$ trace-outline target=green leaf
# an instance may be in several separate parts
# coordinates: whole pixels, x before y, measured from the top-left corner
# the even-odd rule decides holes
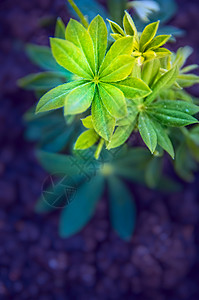
[[[89,129],[81,134],[78,138],[75,144],[74,149],[81,150],[90,148],[92,146],[98,141],[99,137],[97,133],[92,129]]]
[[[55,60],[53,56],[50,48],[45,46],[40,46],[32,44],[28,44],[26,47],[26,52],[31,61],[38,66],[45,70],[60,72],[61,72],[67,75],[67,71],[62,68]]]
[[[140,113],[138,121],[138,128],[141,136],[143,140],[152,153],[154,153],[155,150],[157,145],[157,135],[152,123],[150,119],[146,113]]]
[[[146,99],[145,103],[148,104],[152,102],[157,96],[161,91],[163,89],[166,87],[168,88],[169,87],[174,83],[178,74],[178,68],[176,67],[174,67],[168,71],[157,80],[152,87],[152,91],[153,91]]]
[[[151,49],[151,50],[156,49],[162,46],[163,45],[170,39],[171,35],[160,35],[156,37],[147,45],[146,50]]]
[[[38,151],[37,153],[37,157],[42,166],[50,173],[53,174],[65,174],[70,176],[77,175],[85,175],[88,179],[88,177],[92,177],[95,173],[96,172],[96,168],[91,168],[92,164],[92,162],[88,159],[87,158],[83,159],[84,157],[85,156],[80,156],[80,157],[72,155],[59,154],[51,153],[43,151]]]
[[[152,23],[146,26],[140,38],[140,45],[139,43],[140,51],[143,52],[145,50],[148,45],[152,40],[155,36],[159,26],[159,21]]]
[[[115,177],[109,177],[108,184],[109,182],[109,191],[110,199],[109,197],[110,205],[110,212],[111,222],[114,229],[121,238],[125,240],[129,240],[131,238],[135,228],[136,211],[134,201],[132,196],[128,188],[124,185],[122,181]]]
[[[135,126],[136,121],[135,123],[135,121],[125,126],[118,126],[115,131],[107,147],[108,150],[118,147],[125,143],[130,136]]]
[[[180,68],[184,65],[189,56],[193,53],[193,49],[190,47],[188,46],[184,46],[186,47],[179,48],[176,54],[176,57],[175,62],[178,66]]]
[[[91,82],[89,82],[77,87],[70,92],[65,99],[64,112],[65,115],[70,115],[77,114],[81,113],[85,111],[89,108],[94,97],[95,89],[95,84]]]
[[[177,80],[178,84],[182,87],[189,87],[199,83],[199,76],[198,76],[194,74],[180,74],[179,76],[178,74]]]
[[[121,36],[125,36],[125,34],[122,28],[116,23],[108,19],[107,19],[111,27],[112,31],[116,34],[120,34]]]
[[[150,61],[144,63],[142,71],[142,80],[147,84],[150,86],[151,86],[156,78],[160,68],[160,63],[159,59],[154,59]]]
[[[90,181],[83,184],[79,187],[76,193],[74,200],[66,207],[62,210],[60,218],[59,231],[61,236],[66,238],[71,236],[75,234],[81,230],[89,221],[93,215],[98,201],[102,195],[104,187],[104,182],[102,177],[97,176],[91,179]]]
[[[97,133],[106,140],[109,141],[113,133],[115,126],[115,118],[113,118],[105,108],[99,96],[99,92],[97,91],[95,94],[94,100],[92,104],[92,119],[94,128]]]
[[[159,48],[154,50],[156,54],[157,57],[160,58],[171,55],[172,54],[168,49],[164,48]]]
[[[150,119],[151,122],[155,131],[156,131],[157,137],[157,141],[160,146],[166,151],[170,154],[170,155],[174,160],[174,151],[173,146],[170,139],[169,138],[167,133],[166,132],[166,131],[159,123],[152,119]]]
[[[182,179],[186,181],[191,182],[194,180],[194,176],[193,172],[197,171],[197,164],[194,160],[189,151],[185,142],[183,142],[177,149],[176,153],[176,157],[174,162],[175,164],[175,169],[177,173]]]
[[[58,16],[55,29],[55,33],[54,35],[56,38],[65,39],[65,26],[61,18],[59,17]]]
[[[66,40],[59,39],[55,38],[51,38],[50,41],[53,55],[58,63],[66,69],[71,72],[79,76],[84,78],[91,79],[93,78],[93,74],[84,55],[81,50],[72,43]]]
[[[123,23],[124,29],[127,35],[133,36],[137,37],[137,30],[132,18],[131,17],[130,15],[126,10],[125,13],[123,20]]]
[[[127,55],[120,55],[111,62],[107,68],[103,70],[100,74],[100,80],[104,82],[116,82],[125,79],[131,72],[133,68],[135,61],[136,60],[132,57]]]
[[[146,183],[148,187],[153,189],[157,187],[160,181],[162,173],[162,158],[157,157],[153,157],[148,164],[146,169],[145,176]]]
[[[128,114],[124,118],[117,120],[117,121],[116,125],[119,126],[124,126],[128,125],[129,126],[134,123],[135,119],[136,119],[139,112],[139,111],[137,106],[138,105],[131,101],[127,101],[130,103],[127,104],[127,108]]]
[[[95,58],[95,69],[97,73],[104,58],[106,52],[107,44],[107,34],[108,36],[106,25],[104,21],[101,16],[97,15],[99,16],[95,17],[89,26],[88,30],[90,35],[93,42]]]
[[[187,66],[182,69],[181,68],[181,73],[187,73],[193,70],[198,69],[199,66],[197,64],[194,64]]]
[[[100,74],[109,67],[109,66],[118,56],[123,55],[131,55],[131,54],[133,50],[133,37],[122,37],[122,38],[113,43],[113,44],[110,49],[106,55],[104,60],[100,68],[99,72]]]
[[[18,85],[23,88],[28,90],[32,90],[43,91],[48,90],[57,86],[58,85],[62,84],[67,80],[65,79],[64,81],[64,77],[62,77],[61,78],[60,73],[50,72],[41,72],[43,73],[31,74],[18,80]]]
[[[157,58],[157,56],[155,52],[151,50],[147,50],[147,51],[143,53],[143,57],[145,58],[145,61],[152,60],[156,58]]]
[[[150,111],[150,114],[158,121],[164,125],[169,126],[177,127],[190,125],[191,124],[198,123],[198,120],[186,113],[181,112],[179,111],[161,108],[155,109],[154,107],[153,110]]]
[[[133,99],[142,98],[148,96],[151,92],[150,88],[140,79],[134,77],[130,77],[126,79],[115,84],[114,85],[120,89],[123,93],[125,97],[129,99]]]
[[[111,37],[116,40],[117,40],[123,37],[122,35],[118,34],[111,34]]]
[[[112,116],[116,118],[120,118],[124,117],[127,113],[127,107],[124,95],[118,88],[110,84],[102,83],[100,83],[98,87],[99,89],[99,93],[102,100],[103,104],[108,111]]]
[[[158,110],[160,108],[171,110],[176,111],[174,110],[178,111],[192,115],[197,114],[199,111],[199,106],[196,105],[192,103],[187,102],[187,101],[176,100],[170,101],[172,100],[166,100],[162,101],[159,101],[150,106],[149,105],[149,109],[154,110],[154,109]]]
[[[66,96],[75,88],[85,83],[86,82],[82,80],[78,80],[76,81],[70,82],[59,86],[51,90],[42,97],[37,105],[36,110],[37,113],[51,110],[59,108],[64,106]]]
[[[89,66],[90,66],[91,72],[94,76],[95,68],[94,48],[93,45],[92,40],[88,32],[82,24],[75,20],[71,19],[70,20],[66,28],[66,32],[65,36],[68,41],[72,43],[76,46],[81,49],[87,61]]]
[[[108,11],[112,19],[116,22],[121,25],[123,16],[123,13],[126,7],[127,0],[108,0]]]
[[[81,120],[85,128],[89,129],[93,129],[92,116],[91,115],[83,119],[81,119]]]

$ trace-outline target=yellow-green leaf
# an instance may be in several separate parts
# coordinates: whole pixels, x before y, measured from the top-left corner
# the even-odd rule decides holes
[[[96,92],[95,95],[94,100],[92,104],[92,119],[94,128],[97,133],[103,138],[108,141],[109,141],[113,133],[115,126],[115,122],[116,124],[115,118],[111,116],[109,112],[107,111],[102,102],[102,101],[99,96],[99,92]]]
[[[122,55],[131,55],[131,54],[133,50],[133,37],[122,37],[122,38],[118,40],[112,45],[105,58],[100,68],[99,73],[102,73],[113,61],[115,59],[119,56]]]
[[[81,134],[78,138],[75,144],[74,149],[78,150],[82,150],[90,148],[92,146],[98,141],[99,137],[97,133],[92,129],[89,129]]]
[[[159,26],[159,21],[152,23],[146,26],[140,38],[140,42],[139,47],[140,47],[140,51],[143,52],[151,41],[155,36]]]
[[[151,93],[151,91],[149,87],[140,79],[134,77],[130,77],[124,80],[116,83],[114,85],[120,89],[123,93],[126,98],[130,99],[134,99],[141,98],[145,97]]]
[[[143,140],[149,149],[150,149],[151,153],[154,153],[155,150],[157,145],[157,135],[155,130],[154,129],[150,119],[146,113],[140,113],[138,123],[138,128],[141,136]]]
[[[71,19],[70,20],[66,28],[66,32],[65,34],[66,40],[70,41],[71,42],[79,48],[81,49],[90,67],[92,73],[94,74],[95,70],[95,66],[94,49],[93,45],[92,40],[88,32],[82,24],[75,20]]]
[[[156,37],[147,45],[146,50],[151,49],[151,50],[156,49],[162,46],[163,45],[170,39],[171,35],[160,35]]]
[[[88,30],[92,40],[94,48],[96,72],[98,71],[101,64],[104,58],[106,52],[107,44],[107,34],[108,36],[106,25],[104,21],[101,16],[100,17],[99,15],[95,17],[89,26]]]
[[[106,108],[111,115],[116,118],[120,118],[124,117],[127,113],[127,107],[124,95],[121,91],[121,90],[111,84],[101,83],[99,85],[99,93],[103,103]]]
[[[95,88],[95,84],[93,83],[86,83],[83,85],[79,86],[73,90],[73,91],[68,94],[65,100],[64,110],[64,114],[66,115],[70,115],[77,114],[81,113],[85,111],[89,108],[94,97]]]
[[[72,43],[66,40],[56,38],[52,38],[50,39],[52,51],[54,57],[59,64],[69,71],[81,77],[89,79],[93,78],[93,75],[86,59],[82,51],[76,46]]]
[[[120,55],[111,62],[100,74],[100,80],[104,82],[115,82],[120,81],[128,77],[132,70],[135,62],[135,59],[132,57],[128,55]]]
[[[93,129],[92,116],[91,115],[83,119],[81,119],[82,123],[83,124],[85,128],[89,129]]]
[[[125,10],[124,20],[123,18],[123,23],[124,29],[127,35],[133,36],[137,37],[137,30],[132,18],[131,18],[130,14],[126,11]]]
[[[51,90],[44,95],[40,100],[36,108],[36,112],[42,112],[51,110],[59,108],[64,106],[65,100],[67,95],[75,88],[85,83],[86,82],[82,80],[78,80],[76,81],[67,83],[59,86]]]

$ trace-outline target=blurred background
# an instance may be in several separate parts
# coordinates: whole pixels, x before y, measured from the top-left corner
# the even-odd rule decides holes
[[[0,86],[1,90],[0,121],[0,299],[65,299],[91,300],[100,299],[171,300],[199,300],[199,174],[197,174],[193,183],[184,184],[184,191],[167,196],[140,186],[133,186],[137,210],[137,221],[135,233],[129,242],[122,241],[110,227],[106,196],[100,201],[93,219],[80,233],[68,239],[61,239],[57,229],[59,209],[47,215],[35,213],[35,204],[42,191],[42,185],[47,175],[46,171],[41,167],[35,156],[35,144],[27,141],[24,137],[26,126],[23,119],[24,114],[36,101],[34,92],[21,90],[16,83],[19,78],[38,71],[38,68],[31,63],[25,53],[24,47],[26,43],[34,43],[48,46],[49,36],[53,36],[56,19],[59,15],[66,24],[71,14],[66,5],[65,0],[0,0]],[[190,46],[195,50],[188,62],[199,64],[199,1],[176,0],[178,7],[169,24],[185,31],[184,35],[178,38],[176,43],[168,46],[173,50],[186,45]],[[194,96],[199,97],[199,85],[190,89]],[[99,1],[106,11],[106,0]]]

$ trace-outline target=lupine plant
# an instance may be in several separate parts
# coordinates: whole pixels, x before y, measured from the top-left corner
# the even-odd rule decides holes
[[[130,14],[126,11],[124,15],[122,27],[112,20],[108,20],[112,31],[111,35],[114,40],[110,46],[107,25],[99,14],[89,23],[72,1],[74,7],[80,18],[81,22],[71,19],[65,28],[63,22],[59,19],[56,26],[55,37],[50,39],[53,58],[50,51],[44,48],[43,58],[35,55],[37,48],[29,47],[29,53],[33,60],[48,70],[49,80],[40,81],[38,96],[44,94],[38,102],[35,116],[32,112],[26,113],[26,119],[32,122],[27,135],[33,139],[39,139],[30,133],[35,133],[34,126],[39,126],[37,132],[42,142],[40,146],[43,150],[53,152],[64,152],[60,154],[55,154],[39,151],[38,157],[44,167],[51,173],[63,173],[73,177],[77,183],[78,191],[75,200],[62,210],[60,222],[60,235],[67,237],[77,232],[89,221],[104,190],[104,178],[108,183],[111,220],[114,228],[122,238],[129,239],[133,233],[135,221],[135,207],[132,201],[132,194],[120,178],[129,179],[135,183],[143,183],[152,188],[173,191],[180,187],[163,174],[164,149],[171,156],[171,160],[178,175],[188,181],[192,181],[199,159],[198,152],[199,140],[199,125],[185,127],[199,122],[194,116],[199,112],[198,100],[192,97],[183,89],[199,82],[199,77],[189,72],[195,69],[198,65],[184,66],[186,60],[192,51],[189,47],[180,48],[176,53],[171,52],[165,47],[165,43],[171,39],[171,34],[158,35],[159,20],[146,26],[143,31],[139,32]],[[131,148],[131,140],[133,136],[140,136],[147,148]],[[47,211],[52,210],[52,206],[45,206],[41,198],[37,205],[37,211]],[[56,192],[62,200],[65,194],[65,189],[55,185]],[[26,81],[35,82],[30,78],[26,78],[18,82],[22,85],[28,85]],[[54,122],[49,131],[49,123],[54,118]],[[76,139],[82,128],[80,122],[85,129]],[[51,187],[48,194],[53,195]],[[43,139],[47,132],[48,139]],[[50,87],[54,88],[45,93]]]

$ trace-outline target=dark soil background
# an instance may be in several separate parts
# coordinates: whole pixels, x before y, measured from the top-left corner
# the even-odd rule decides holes
[[[1,37],[0,68],[0,95],[1,99],[0,112],[0,299],[22,299],[91,300],[99,299],[172,300],[195,300],[199,299],[199,180],[197,175],[194,183],[184,185],[184,192],[169,196],[165,196],[138,186],[135,192],[138,211],[136,232],[129,243],[122,241],[110,228],[106,198],[100,202],[95,216],[86,228],[79,234],[69,239],[62,239],[58,236],[57,227],[59,211],[46,215],[39,215],[34,212],[34,205],[41,192],[41,187],[46,174],[37,161],[34,154],[34,145],[24,141],[24,126],[22,118],[23,114],[35,101],[33,93],[20,90],[16,85],[16,80],[36,70],[24,54],[24,43],[31,42],[39,44],[47,44],[49,35],[53,34],[53,26],[47,27],[41,27],[41,18],[44,23],[60,15],[66,23],[68,19],[64,0],[0,0],[0,33]],[[174,47],[188,45],[192,46],[195,52],[190,59],[191,63],[199,63],[199,1],[178,0],[179,8],[176,16],[170,23],[186,30],[186,37],[180,38]],[[199,98],[199,86],[191,90]]]

